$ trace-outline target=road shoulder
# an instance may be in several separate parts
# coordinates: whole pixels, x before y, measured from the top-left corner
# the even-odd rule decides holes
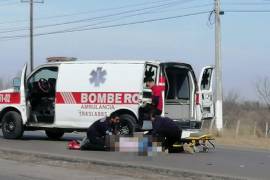
[[[224,176],[216,174],[212,174],[201,172],[190,171],[170,168],[171,169],[153,166],[139,165],[130,163],[126,163],[113,161],[105,161],[87,158],[87,159],[62,155],[47,153],[41,153],[10,149],[6,148],[0,148],[0,158],[5,159],[18,161],[35,163],[39,164],[43,164],[51,166],[70,168],[78,168],[81,170],[90,170],[100,171],[114,175],[123,175],[136,178],[143,179],[162,179],[165,177],[171,179],[184,179],[182,180],[191,179],[198,179],[208,180],[212,179],[219,180],[235,180],[246,179],[242,178]]]

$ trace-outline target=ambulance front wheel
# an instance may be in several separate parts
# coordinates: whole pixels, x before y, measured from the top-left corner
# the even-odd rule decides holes
[[[3,116],[2,123],[2,127],[3,137],[7,139],[18,139],[22,137],[24,131],[22,121],[21,115],[18,112],[14,111],[9,111]]]
[[[57,130],[53,129],[47,129],[49,130],[45,130],[45,132],[48,138],[51,139],[57,140],[61,138],[62,138],[62,137],[64,134],[64,132],[60,130],[56,129]]]
[[[133,134],[135,130],[136,120],[132,115],[127,114],[123,114],[121,115],[120,116],[120,125],[118,130],[120,135],[133,135]]]

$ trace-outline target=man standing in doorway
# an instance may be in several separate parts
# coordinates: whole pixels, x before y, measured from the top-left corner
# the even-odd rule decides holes
[[[163,114],[162,113],[163,105],[163,100],[162,93],[164,90],[165,89],[164,86],[160,86],[155,84],[155,82],[153,78],[149,76],[144,79],[145,84],[146,82],[146,87],[150,89],[151,89],[152,93],[151,100],[152,100],[151,104],[146,104],[142,107],[140,108],[139,112],[141,125],[142,125],[144,120],[150,120],[150,114],[154,116]]]

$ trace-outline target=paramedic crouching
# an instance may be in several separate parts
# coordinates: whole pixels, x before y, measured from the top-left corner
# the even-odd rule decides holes
[[[120,120],[119,116],[117,114],[113,113],[109,116],[111,117],[106,117],[96,121],[88,128],[87,133],[87,137],[82,141],[80,149],[83,150],[87,150],[102,151],[107,150],[110,148],[106,146],[105,140],[107,135],[111,135],[116,133],[116,127],[118,123],[119,125]]]
[[[172,145],[181,139],[182,131],[172,119],[166,117],[154,116],[152,118],[151,116],[152,124],[152,133],[151,131],[152,136],[158,138],[158,140],[162,142],[162,148],[163,146],[165,151],[167,149],[169,150],[174,146]]]

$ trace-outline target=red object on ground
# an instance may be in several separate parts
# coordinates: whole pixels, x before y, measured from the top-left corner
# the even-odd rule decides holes
[[[80,150],[80,143],[78,141],[74,140],[70,141],[68,143],[68,149],[73,150]]]

